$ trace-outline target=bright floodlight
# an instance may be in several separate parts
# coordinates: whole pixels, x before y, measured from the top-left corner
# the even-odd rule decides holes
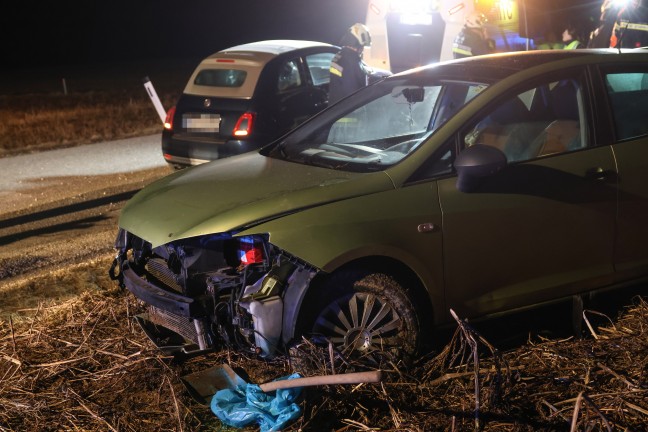
[[[427,13],[438,8],[437,1],[435,0],[392,0],[390,3],[390,10],[408,14]]]

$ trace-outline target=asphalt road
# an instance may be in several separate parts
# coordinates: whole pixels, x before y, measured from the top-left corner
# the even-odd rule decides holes
[[[162,157],[160,149],[160,135],[148,136],[17,156],[0,159],[0,289],[53,270],[111,254],[120,211],[126,201],[143,186],[172,172]]]
[[[162,167],[167,165],[162,156],[161,149],[161,138],[160,134],[146,136],[41,152],[10,157],[0,159],[0,193],[5,194],[10,191],[17,191],[36,187],[43,184],[48,185],[51,180],[62,177],[91,176],[124,173]]]

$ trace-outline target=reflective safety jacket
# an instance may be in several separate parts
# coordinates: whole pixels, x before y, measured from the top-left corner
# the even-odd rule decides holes
[[[648,7],[645,1],[635,1],[627,4],[619,11],[610,39],[610,48],[636,48],[644,46],[648,46]]]
[[[610,47],[615,48],[636,48],[644,46],[648,46],[648,23],[644,23],[630,22],[626,20],[618,20],[615,24],[610,40]]]
[[[333,58],[330,67],[329,100],[329,105],[343,98],[368,84],[368,72],[367,68],[362,61],[360,54],[351,48],[344,46]]]
[[[491,52],[488,42],[478,30],[466,27],[464,27],[454,40],[453,47],[453,58],[461,58],[479,55],[487,54]]]
[[[580,48],[582,44],[581,43],[579,40],[572,40],[571,42],[565,45],[563,49],[565,49],[567,50]]]

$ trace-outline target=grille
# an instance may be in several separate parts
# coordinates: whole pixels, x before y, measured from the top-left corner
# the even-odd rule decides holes
[[[152,306],[149,306],[149,320],[153,323],[167,328],[179,334],[185,338],[199,345],[199,340],[193,320],[186,317],[182,317]]]
[[[175,291],[182,293],[183,291],[181,286],[177,283],[175,274],[169,269],[166,263],[163,259],[159,258],[152,258],[147,262],[146,267],[147,272],[156,279],[163,283],[169,288]]]

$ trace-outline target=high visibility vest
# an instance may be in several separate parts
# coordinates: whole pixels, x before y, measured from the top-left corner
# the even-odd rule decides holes
[[[563,48],[567,50],[572,49],[576,49],[579,47],[580,43],[580,41],[576,40],[574,40],[568,44]]]

